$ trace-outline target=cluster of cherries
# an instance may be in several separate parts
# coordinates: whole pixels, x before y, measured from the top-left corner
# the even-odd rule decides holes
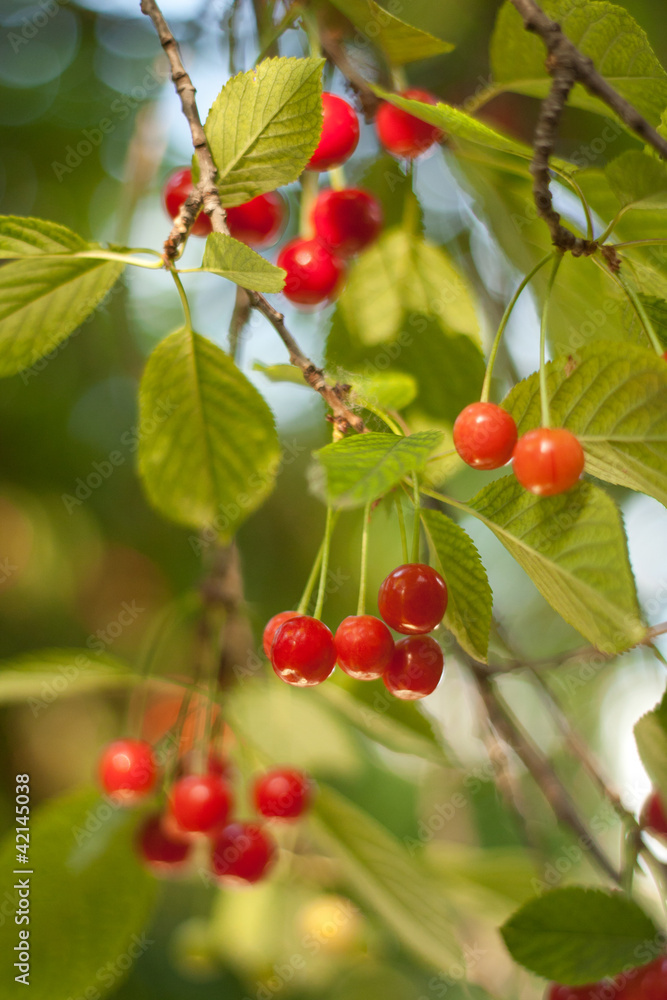
[[[229,765],[214,752],[209,752],[206,773],[180,773],[169,789],[165,809],[149,814],[139,829],[137,847],[144,864],[158,876],[166,877],[186,871],[193,852],[199,843],[208,841],[210,870],[220,884],[251,884],[260,880],[269,870],[277,855],[277,844],[261,819],[244,821],[232,819],[234,796]],[[99,763],[99,778],[102,789],[119,805],[133,806],[154,795],[161,775],[152,746],[144,740],[121,739],[106,745]],[[266,772],[256,779],[253,788],[253,800],[256,811],[263,819],[288,821],[298,819],[308,808],[313,793],[309,778],[299,770],[281,767]]]
[[[540,428],[529,431],[519,439],[515,421],[510,414],[497,404],[486,402],[478,402],[468,406],[458,415],[453,428],[454,445],[460,457],[470,466],[477,469],[490,470],[500,468],[512,459],[514,474],[524,488],[539,496],[551,496],[565,492],[574,486],[583,472],[585,459],[583,449],[577,437],[565,428]]]
[[[341,290],[349,260],[371,244],[380,233],[383,222],[382,206],[369,191],[358,188],[345,188],[340,190],[327,189],[320,192],[313,205],[309,221],[314,233],[312,237],[299,236],[288,242],[279,252],[277,264],[286,271],[284,295],[298,306],[309,308],[334,300]],[[347,161],[357,147],[360,132],[357,114],[349,103],[337,95],[323,93],[323,127],[318,145],[305,170],[321,172],[337,168]],[[285,226],[287,211],[285,200],[276,190],[256,197],[243,204],[226,209],[228,229],[233,237],[258,250],[270,247],[278,240]],[[376,119],[377,134],[384,147],[396,156],[413,159],[443,137],[444,132],[387,103],[382,103]],[[172,219],[176,217],[192,188],[191,171],[185,167],[174,173],[167,181],[164,193],[165,206]],[[191,230],[192,234],[206,237],[212,230],[209,217],[201,211]],[[422,90],[412,89],[404,92],[401,96],[435,104],[438,98]]]
[[[378,606],[382,619],[366,614],[345,617],[334,634],[319,619],[291,611],[280,612],[267,623],[263,636],[263,648],[277,676],[287,683],[302,687],[318,685],[330,676],[336,664],[352,678],[368,681],[381,678],[388,690],[399,699],[412,700],[423,698],[434,691],[443,673],[444,659],[440,645],[428,634],[440,624],[447,606],[448,592],[443,577],[427,564],[412,563],[399,566],[386,577],[379,590]],[[395,642],[388,626],[406,637]]]

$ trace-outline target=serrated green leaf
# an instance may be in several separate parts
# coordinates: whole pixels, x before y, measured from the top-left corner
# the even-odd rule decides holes
[[[156,509],[174,521],[193,528],[213,530],[219,538],[231,538],[242,522],[260,505],[273,488],[281,451],[272,414],[263,398],[233,362],[219,347],[196,333],[181,328],[160,343],[148,360],[140,388],[140,420],[139,469],[147,496]]]
[[[647,632],[641,620],[622,520],[618,509],[607,493],[589,483],[582,483],[565,493],[552,497],[538,497],[523,489],[514,477],[505,477],[488,484],[469,504],[528,574],[540,592],[556,611],[598,649],[611,654],[630,648],[642,640]]]
[[[16,835],[13,827],[0,847],[0,863],[6,875],[3,918],[0,928],[0,970],[5,996],[18,997],[23,989],[34,1000],[53,1000],[55,994],[64,998],[87,995],[101,998],[117,987],[134,960],[153,944],[144,933],[155,897],[156,881],[142,868],[134,843],[137,815],[111,806],[94,791],[87,789],[48,803],[31,814],[29,858],[30,880],[30,925],[15,925],[14,916],[19,894],[11,888],[22,875],[9,880],[15,867]],[[18,972],[14,966],[20,926],[28,930],[31,955],[29,989],[16,982],[14,993],[10,986]]]
[[[368,433],[344,439],[315,451],[314,455],[325,475],[325,489],[328,500],[335,507],[351,508],[360,506],[381,496],[397,485],[404,476],[421,468],[442,438],[438,431],[424,431],[405,437],[380,433]]]
[[[592,59],[596,68],[609,83],[654,125],[658,124],[667,103],[667,74],[656,57],[645,33],[626,10],[614,4],[592,0],[582,4],[564,0],[544,0],[541,6],[545,13],[558,22],[566,35],[584,55]],[[505,0],[498,16],[491,44],[491,64],[494,81],[499,88],[542,98],[547,96],[552,80],[545,69],[546,50],[540,38],[526,30],[521,16],[509,0]],[[571,105],[611,117],[612,113],[607,105],[591,95],[580,85],[576,85],[568,99]]]
[[[653,710],[645,714],[635,725],[634,732],[637,745],[642,762],[653,783],[654,787],[659,790],[663,799],[667,800],[667,695],[665,695],[659,705]]]
[[[323,60],[290,58],[265,59],[252,70],[239,74],[228,81],[212,105],[205,124],[205,131],[218,172],[218,184],[223,206],[235,206],[297,179],[318,145],[322,127],[321,76]]]
[[[633,209],[650,210],[667,208],[667,168],[661,161],[640,151],[628,150],[610,162],[605,169],[605,174],[610,185],[624,209]]]
[[[243,243],[226,234],[212,232],[207,239],[201,269],[218,274],[243,287],[261,292],[278,292],[282,290],[286,274],[284,270],[273,265],[259,254]]]
[[[392,14],[373,0],[330,0],[344,15],[384,52],[390,64],[398,66],[451,51],[454,47],[451,43],[441,40],[430,33],[407,23]]]
[[[565,426],[579,437],[586,454],[586,470],[600,479],[646,493],[667,505],[667,364],[655,352],[629,343],[597,342],[583,348],[573,356],[556,359],[547,366],[547,382],[552,420],[555,426]],[[514,387],[503,404],[517,421],[518,431],[522,433],[541,425],[539,377],[536,373]]]
[[[316,835],[340,862],[342,875],[353,894],[365,901],[394,932],[402,943],[423,961],[438,969],[446,969],[460,959],[460,950],[454,935],[455,921],[446,900],[446,883],[422,866],[418,859],[412,858],[387,830],[353,804],[329,787],[321,786],[313,811],[313,824]]]
[[[89,244],[75,233],[61,225],[34,217],[0,216],[0,259],[17,258],[42,254],[62,253],[69,251],[77,252],[88,248]]]
[[[365,376],[357,373],[352,373],[349,380],[353,395],[361,405],[369,404],[382,410],[402,410],[411,404],[417,396],[418,388],[416,380],[412,375],[404,372],[382,372]]]
[[[14,659],[0,662],[0,703],[26,702],[36,715],[63,694],[70,696],[131,683],[134,676],[130,667],[121,661],[104,653],[92,655],[89,651],[81,649],[46,649],[23,655]]]
[[[646,295],[640,293],[639,297],[654,327],[655,331],[663,346],[667,349],[667,301],[658,297]]]
[[[618,892],[572,886],[555,890],[527,903],[500,928],[506,945],[515,960],[540,976],[568,985],[583,985],[616,975],[625,968],[632,968],[641,963],[637,956],[646,953],[652,942],[658,940],[658,930],[653,922],[634,901]]]
[[[439,566],[448,586],[448,605],[443,623],[454,635],[462,647],[475,658],[486,662],[492,615],[492,594],[487,575],[474,543],[465,530],[440,511],[424,509],[422,513],[422,521],[435,550]]]

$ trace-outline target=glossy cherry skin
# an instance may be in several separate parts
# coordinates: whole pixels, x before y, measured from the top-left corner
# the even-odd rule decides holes
[[[453,427],[453,439],[456,450],[465,463],[476,469],[490,470],[502,467],[511,459],[517,440],[517,429],[514,419],[500,406],[487,402],[478,402],[465,407],[458,416]]]
[[[312,221],[317,237],[338,255],[346,258],[356,255],[375,240],[381,231],[383,220],[383,211],[380,202],[369,192],[359,189],[350,188],[341,190],[324,190],[317,196],[312,213]]]
[[[635,992],[625,993],[622,1000],[661,1000],[667,999],[667,957],[662,956],[656,960],[638,971],[638,980]]]
[[[295,819],[301,816],[309,806],[311,797],[311,787],[308,777],[301,771],[290,768],[276,768],[258,777],[254,786],[254,802],[259,813],[268,818],[278,818],[288,820]]]
[[[342,165],[352,154],[356,148],[359,140],[359,124],[356,112],[348,102],[333,94],[325,92],[322,96],[323,110],[323,123],[321,136],[318,145],[305,168],[314,171],[323,171]]]
[[[123,739],[112,742],[104,749],[99,762],[98,772],[101,785],[104,791],[123,804],[131,805],[151,794],[157,781],[158,769],[150,744],[141,740]]]
[[[172,787],[170,795],[170,811],[179,826],[186,831],[206,833],[220,829],[226,822],[230,813],[233,799],[231,789],[225,780],[217,775],[211,774],[199,775],[193,774],[178,779]]]
[[[155,814],[148,817],[140,829],[138,839],[139,852],[143,861],[155,874],[166,875],[176,872],[184,867],[190,852],[190,844],[183,840],[173,839],[163,825],[163,817],[159,814]]]
[[[172,219],[176,218],[183,204],[193,189],[191,170],[187,167],[174,172],[166,181],[163,192],[163,199],[166,210]],[[213,231],[210,219],[204,211],[200,211],[190,231],[192,235],[206,237]]]
[[[346,617],[336,631],[334,638],[338,666],[351,677],[360,680],[372,680],[380,678],[391,660],[394,650],[394,641],[388,628],[379,618],[368,615]]]
[[[418,156],[444,137],[444,132],[433,125],[422,121],[409,113],[385,101],[380,107],[376,119],[376,128],[379,139],[385,149],[396,156],[411,159]],[[438,103],[438,98],[426,91],[416,88],[411,88],[401,93],[402,97],[434,105]]]
[[[271,836],[262,826],[253,823],[237,822],[226,827],[214,841],[212,855],[212,869],[219,878],[233,882],[255,883],[265,875],[274,861],[277,853],[277,848]]]
[[[284,228],[287,211],[287,206],[282,196],[277,191],[259,195],[247,202],[237,206],[226,208],[226,219],[231,236],[255,249],[264,249],[273,245],[278,239]]]
[[[445,582],[440,574],[428,565],[417,563],[400,565],[386,577],[380,588],[378,596],[378,605],[381,616],[390,627],[401,633],[411,635],[428,633],[441,623],[447,606],[448,594]]]
[[[283,294],[292,302],[300,306],[311,307],[333,300],[341,289],[346,269],[343,259],[334,254],[322,243],[317,239],[305,239],[297,237],[285,245],[281,250],[276,263],[287,272]]]
[[[263,651],[269,659],[271,655],[271,649],[276,631],[288,620],[297,616],[297,612],[291,611],[285,611],[277,614],[271,618],[265,627],[263,634]]]
[[[315,686],[328,678],[334,669],[336,656],[332,633],[322,622],[309,616],[301,615],[290,619],[280,626],[275,635],[271,651],[271,662],[276,675],[287,683],[300,687]]]
[[[519,439],[515,447],[513,457],[513,470],[516,477],[524,488],[539,496],[551,496],[565,492],[575,485],[583,472],[585,460],[583,449],[577,438],[569,431],[563,428],[540,428],[528,432]]]
[[[667,839],[667,814],[660,796],[657,791],[653,791],[646,800],[642,812],[642,820],[647,830],[651,833]]]
[[[403,700],[416,700],[425,697],[433,692],[439,683],[444,667],[444,658],[441,648],[431,636],[412,635],[398,641],[391,661],[381,678],[390,693]]]

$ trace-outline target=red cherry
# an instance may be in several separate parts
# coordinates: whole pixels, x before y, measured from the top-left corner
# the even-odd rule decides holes
[[[382,678],[385,685],[390,692],[402,700],[414,700],[422,698],[432,693],[438,685],[444,669],[444,658],[441,648],[432,637],[421,635],[413,635],[401,640],[396,643],[393,657]]]
[[[639,1000],[664,1000],[667,996],[667,957],[662,956],[639,971],[639,977],[636,991],[632,996]],[[632,1000],[630,995],[624,994],[623,1000]]]
[[[271,246],[276,242],[284,227],[287,209],[284,199],[277,191],[259,195],[247,202],[240,205],[226,208],[226,218],[230,234],[235,238],[256,249],[263,249]]]
[[[662,358],[666,361],[667,361],[667,351],[666,351],[662,354]]]
[[[365,190],[351,188],[342,190],[324,190],[318,196],[312,212],[312,222],[319,239],[340,256],[349,257],[358,253],[376,239],[382,227],[383,219],[383,211],[380,202],[371,194]]]
[[[314,171],[327,170],[341,165],[350,157],[356,148],[359,140],[359,125],[356,113],[349,103],[336,95],[324,92],[322,96],[323,110],[323,125],[319,143],[305,168]]]
[[[172,219],[176,218],[183,204],[193,189],[191,170],[187,167],[174,172],[166,181],[163,191],[163,199],[166,210]],[[210,219],[204,211],[200,211],[190,231],[192,235],[206,237],[213,231]]]
[[[545,996],[545,1000],[600,1000],[600,988],[610,984],[597,983],[574,987],[551,983]],[[619,996],[615,992],[613,996]]]
[[[289,619],[297,616],[297,612],[291,611],[285,611],[277,614],[271,618],[265,627],[263,634],[263,649],[266,656],[270,659],[271,653],[271,648],[276,631]]]
[[[189,775],[176,780],[170,794],[170,809],[173,816],[182,829],[193,832],[210,832],[223,826],[227,820],[232,804],[232,792],[226,781],[215,774]]]
[[[121,739],[111,743],[104,749],[99,762],[99,777],[103,790],[121,803],[131,805],[151,794],[156,784],[158,769],[151,746],[143,740]]]
[[[314,686],[325,680],[333,671],[336,658],[336,653],[332,633],[321,621],[301,614],[286,621],[276,632],[271,651],[271,660],[275,673],[287,683],[297,686]]]
[[[646,828],[649,832],[662,837],[667,837],[667,814],[663,805],[662,799],[657,791],[653,791],[646,800],[642,812],[642,820]]]
[[[569,431],[563,428],[540,428],[528,432],[519,439],[515,447],[513,457],[513,470],[516,477],[523,487],[538,496],[551,496],[565,492],[575,485],[583,471],[585,459],[583,450],[577,438]]]
[[[448,598],[447,587],[441,575],[428,565],[416,563],[400,565],[386,577],[379,590],[378,605],[382,617],[390,627],[401,633],[408,634],[423,634],[431,631],[441,622],[446,610]]]
[[[173,839],[163,827],[163,817],[159,814],[154,814],[147,818],[139,831],[138,844],[141,856],[146,865],[156,874],[165,875],[181,869],[190,852],[190,844],[183,840]]]
[[[510,460],[517,441],[517,429],[514,419],[498,405],[487,402],[478,402],[467,406],[459,414],[453,426],[453,435],[454,445],[460,457],[470,466],[474,468],[488,470],[499,468]]]
[[[287,768],[276,768],[259,777],[254,784],[254,800],[257,810],[265,817],[288,819],[299,818],[309,806],[311,794],[310,783],[307,776],[299,770]]]
[[[213,871],[221,879],[254,883],[263,877],[275,859],[277,848],[273,840],[263,827],[252,823],[238,822],[228,825],[215,840],[213,845],[212,860]]]
[[[436,142],[441,141],[445,134],[442,130],[421,120],[405,111],[387,102],[380,106],[376,119],[376,129],[381,144],[391,153],[397,156],[411,159],[417,157]],[[416,88],[411,88],[403,92],[399,96],[435,105],[439,102],[438,98],[426,91]]]
[[[373,680],[381,677],[392,657],[394,650],[394,643],[390,632],[386,625],[376,617],[368,615],[346,617],[339,626],[334,637],[338,665],[348,675],[359,680]]]
[[[317,239],[304,239],[298,236],[283,247],[278,257],[277,264],[287,272],[283,294],[292,302],[300,305],[313,306],[334,299],[340,291],[345,273],[345,262],[333,253]]]

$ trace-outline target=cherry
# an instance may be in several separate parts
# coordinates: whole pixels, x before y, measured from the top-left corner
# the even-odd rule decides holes
[[[667,995],[667,958],[662,956],[639,971],[639,977],[638,988],[635,994],[638,1000],[664,1000]],[[632,1000],[628,996],[626,1000]]]
[[[412,635],[397,642],[392,659],[382,677],[384,684],[391,693],[403,700],[416,700],[431,694],[437,686],[442,675],[444,667],[444,658],[441,648],[432,637],[421,635]]]
[[[382,227],[383,219],[383,212],[381,204],[372,194],[364,190],[351,188],[342,190],[324,190],[318,196],[312,212],[312,222],[319,239],[340,256],[349,257],[358,253],[376,239]]]
[[[190,852],[190,844],[183,840],[173,839],[163,825],[163,817],[159,814],[153,814],[146,819],[139,832],[138,843],[140,853],[143,860],[156,874],[167,874],[181,868],[187,859]]]
[[[124,804],[131,804],[151,794],[156,784],[158,769],[151,746],[146,741],[131,739],[122,739],[110,743],[104,750],[100,758],[98,771],[101,784],[105,792]]]
[[[222,778],[214,774],[198,775],[193,774],[178,779],[173,785],[170,795],[170,809],[173,816],[182,829],[193,832],[210,832],[223,826],[227,820],[233,801],[230,787]]]
[[[275,859],[277,848],[273,840],[263,827],[256,824],[244,822],[236,822],[226,827],[216,838],[213,845],[212,858],[213,871],[220,878],[249,883],[255,883],[263,877]]]
[[[264,249],[273,245],[277,240],[283,229],[286,217],[287,207],[283,197],[275,191],[259,195],[247,202],[240,205],[226,208],[226,219],[231,236],[256,249]]]
[[[648,831],[661,837],[667,837],[667,814],[663,805],[662,799],[657,791],[653,791],[647,799],[642,810],[642,820],[645,826]]]
[[[314,171],[323,171],[339,166],[349,159],[356,148],[359,140],[359,125],[356,113],[349,103],[336,95],[326,92],[322,94],[323,114],[323,125],[319,143],[305,168]]]
[[[254,786],[254,800],[257,810],[265,817],[288,819],[295,819],[302,815],[309,806],[311,794],[310,782],[305,774],[299,770],[287,768],[276,768],[259,777]]]
[[[263,649],[266,656],[270,659],[271,653],[271,648],[276,631],[289,619],[297,616],[297,612],[291,611],[285,611],[277,614],[271,618],[265,627],[263,634]]]
[[[302,614],[287,621],[276,631],[271,651],[271,660],[275,673],[287,683],[298,686],[314,686],[325,680],[334,670],[336,655],[332,633],[321,621]]]
[[[512,416],[499,406],[488,402],[479,402],[468,405],[460,412],[454,424],[453,431],[454,446],[460,457],[470,466],[474,468],[488,470],[499,468],[510,460],[517,441],[517,427]]]
[[[378,605],[382,617],[390,627],[401,633],[408,634],[423,634],[431,631],[441,622],[447,606],[448,596],[447,587],[441,575],[428,565],[417,563],[400,565],[386,577],[379,590]]]
[[[312,306],[334,299],[340,290],[345,273],[345,263],[317,239],[307,239],[297,237],[286,244],[281,250],[276,263],[287,272],[284,294],[289,300],[299,305]]]
[[[163,199],[166,210],[172,219],[176,218],[183,204],[193,189],[191,170],[187,168],[183,168],[172,173],[165,183],[163,191]],[[200,211],[190,231],[192,235],[206,237],[213,231],[210,219],[204,211]]]
[[[523,487],[538,496],[551,496],[565,492],[575,485],[584,469],[584,452],[577,438],[569,431],[563,428],[540,428],[528,432],[519,439],[515,447],[513,457],[513,470],[516,477]]]
[[[544,1000],[600,1000],[600,987],[608,987],[609,984],[599,983],[590,984],[576,987],[561,985],[553,982],[549,987]]]
[[[410,159],[417,157],[432,145],[442,139],[446,133],[433,125],[425,122],[386,101],[380,106],[376,119],[376,129],[381,144],[392,154]],[[417,88],[411,88],[401,93],[401,97],[416,100],[433,105],[437,104],[439,99],[428,92]]]
[[[345,673],[358,680],[373,680],[381,677],[392,657],[394,650],[394,643],[390,632],[386,625],[376,617],[368,615],[346,617],[336,631],[334,638],[338,664]]]

